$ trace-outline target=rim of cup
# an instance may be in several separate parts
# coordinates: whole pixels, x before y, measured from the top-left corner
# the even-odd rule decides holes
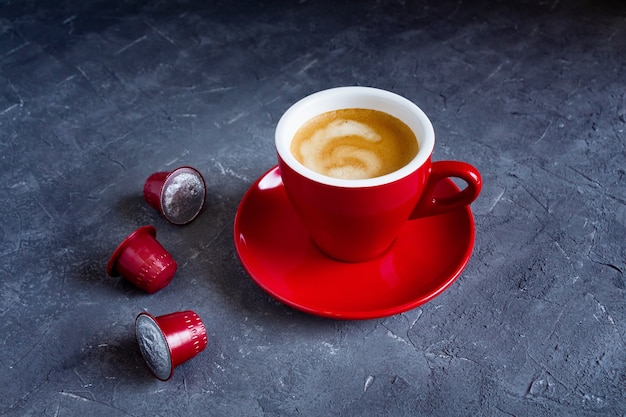
[[[281,159],[289,166],[301,175],[316,182],[328,185],[349,188],[371,187],[390,183],[408,176],[425,163],[431,155],[434,148],[435,136],[432,124],[427,116],[417,105],[406,98],[392,92],[372,87],[354,86],[347,86],[323,90],[303,98],[294,104],[283,114],[276,127],[275,136],[276,149]],[[292,154],[290,150],[290,144],[297,130],[306,122],[319,114],[344,108],[362,108],[383,111],[403,121],[415,133],[419,146],[418,153],[408,164],[393,172],[385,175],[366,179],[340,179],[320,174],[302,165]]]

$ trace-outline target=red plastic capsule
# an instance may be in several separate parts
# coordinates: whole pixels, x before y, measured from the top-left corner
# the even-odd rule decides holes
[[[168,285],[171,281],[178,266],[169,253],[156,239],[156,229],[152,226],[143,226],[133,232],[116,248],[107,265],[107,273],[111,276],[122,276],[135,285],[150,294],[157,292]]]
[[[196,218],[204,206],[206,195],[206,185],[204,179],[197,169],[187,166],[182,166],[170,172],[157,172],[151,175],[144,184],[143,193],[145,201],[151,206],[160,211],[163,217],[172,224],[181,225],[189,223]]]
[[[201,319],[195,312],[188,310],[155,317],[145,312],[138,314],[135,323],[135,334],[143,357],[150,371],[160,380],[167,381],[172,377],[175,367],[191,359],[206,348],[208,342],[206,329]]]

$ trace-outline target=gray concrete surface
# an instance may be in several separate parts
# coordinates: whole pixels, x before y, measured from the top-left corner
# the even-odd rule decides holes
[[[49,1],[0,1],[0,391],[0,416],[477,416],[626,416],[626,5],[617,1],[313,1]],[[292,103],[311,92],[340,85],[367,85],[391,90],[416,102],[432,119],[438,137],[434,159],[463,159],[480,168],[485,183],[482,194],[472,207],[476,226],[475,252],[461,277],[437,299],[400,315],[367,321],[340,321],[310,316],[285,306],[264,293],[243,270],[233,245],[233,221],[239,202],[254,180],[275,164],[273,130],[280,115]],[[209,346],[199,356],[177,368],[170,382],[157,381],[146,369],[133,334],[135,315],[144,310],[156,315],[187,309],[195,310],[208,326]],[[178,261],[179,270],[169,287],[149,296],[122,279],[106,276],[108,256],[128,233],[145,223],[156,226],[159,240]],[[152,172],[191,164],[204,174],[209,189],[206,205],[198,219],[184,227],[171,225],[141,199],[142,184]]]

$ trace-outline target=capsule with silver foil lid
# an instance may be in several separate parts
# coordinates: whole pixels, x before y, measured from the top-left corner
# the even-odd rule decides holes
[[[145,362],[153,375],[164,382],[172,378],[175,367],[191,359],[206,348],[208,341],[206,328],[198,315],[194,311],[186,310],[155,317],[146,312],[139,313],[135,321],[135,335]]]
[[[206,195],[206,184],[204,178],[198,170],[189,166],[183,166],[168,172],[156,172],[149,176],[144,185],[143,192],[145,201],[151,206],[158,210],[167,221],[176,225],[183,225],[189,223],[195,219],[201,211],[205,203]]]

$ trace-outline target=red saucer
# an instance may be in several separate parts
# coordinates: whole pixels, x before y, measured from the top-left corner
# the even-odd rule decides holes
[[[424,304],[443,292],[459,276],[471,256],[475,233],[473,217],[469,207],[445,214],[407,222],[393,246],[382,257],[362,263],[346,263],[333,260],[323,255],[311,241],[303,225],[287,199],[278,168],[274,167],[255,182],[243,198],[235,218],[234,229],[235,245],[243,266],[257,284],[276,299],[298,310],[321,316],[340,319],[372,319],[400,313]],[[459,190],[451,180],[442,180],[435,193],[441,197]]]

